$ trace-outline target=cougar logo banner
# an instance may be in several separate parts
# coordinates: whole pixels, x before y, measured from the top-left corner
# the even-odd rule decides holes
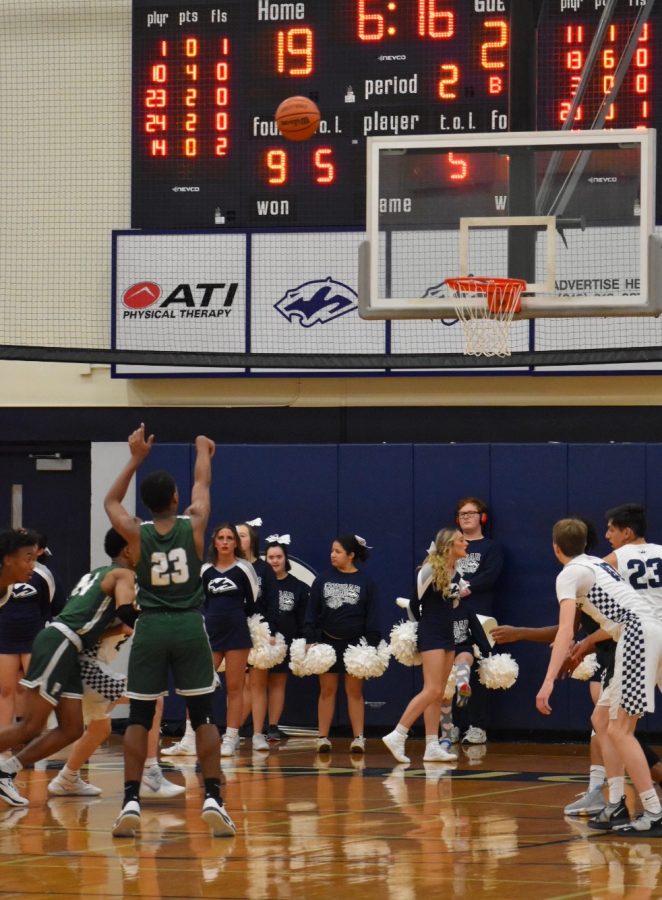
[[[288,291],[273,307],[290,322],[297,319],[302,327],[308,328],[318,324],[325,324],[358,308],[358,294],[350,287],[329,277],[325,279],[306,282]]]

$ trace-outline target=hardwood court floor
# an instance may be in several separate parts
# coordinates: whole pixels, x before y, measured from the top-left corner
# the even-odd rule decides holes
[[[574,898],[662,898],[662,839],[590,836],[585,826],[563,818],[562,809],[585,786],[587,747],[578,745],[501,744],[463,750],[455,767],[421,763],[422,742],[410,741],[411,766],[396,766],[378,739],[369,740],[365,759],[349,756],[347,739],[334,739],[334,753],[325,761],[316,756],[311,740],[293,738],[268,754],[252,754],[249,744],[223,765],[225,802],[239,829],[235,838],[212,838],[200,818],[201,795],[193,757],[179,757],[170,777],[188,788],[185,798],[143,804],[142,835],[136,839],[113,839],[109,829],[119,809],[122,779],[121,744],[116,737],[93,757],[88,777],[104,791],[100,798],[53,798],[45,790],[60,761],[18,775],[19,790],[30,799],[29,809],[0,808],[0,898],[208,898],[372,900],[429,900],[436,897],[559,900]]]

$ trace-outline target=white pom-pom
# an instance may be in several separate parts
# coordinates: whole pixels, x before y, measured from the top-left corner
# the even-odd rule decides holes
[[[584,658],[571,674],[571,678],[584,681],[590,680],[595,674],[599,667],[599,665],[596,654],[592,653],[584,657]]]
[[[422,665],[422,659],[420,654],[417,649],[417,635],[418,623],[415,621],[402,621],[394,625],[390,633],[390,652],[397,661],[406,666]]]
[[[311,645],[306,652],[306,642],[304,638],[294,639],[290,646],[290,659],[289,666],[294,675],[302,677],[310,675],[322,674],[328,671],[336,661],[336,652],[332,646],[322,643]]]
[[[448,701],[452,701],[454,696],[456,685],[456,668],[454,665],[451,669],[446,685],[443,697],[444,700]]]
[[[249,653],[248,664],[258,669],[269,669],[283,662],[287,654],[287,645],[282,634],[278,633],[273,638],[268,624],[258,613],[248,617],[248,625],[253,647]]]
[[[519,667],[514,658],[509,653],[498,653],[480,660],[478,664],[479,680],[487,689],[507,689],[513,686],[518,677]]]
[[[382,640],[376,648],[368,644],[365,638],[361,637],[358,644],[348,646],[343,655],[344,664],[348,674],[361,679],[367,679],[383,675],[389,663],[391,653],[388,645]]]

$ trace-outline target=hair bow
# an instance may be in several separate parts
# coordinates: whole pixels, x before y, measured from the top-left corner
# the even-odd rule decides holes
[[[432,541],[428,549],[428,554],[430,554],[436,551],[436,545],[434,541]]]
[[[276,534],[272,534],[266,538],[265,543],[277,543],[285,545],[289,545],[291,542],[291,536],[288,534],[280,535]]]
[[[248,520],[244,523],[252,527],[258,527],[262,526],[263,522],[261,518],[259,517],[256,518],[252,520]]]
[[[355,534],[354,536],[357,542],[363,547],[367,549],[374,549],[369,545],[367,544],[366,540],[362,537],[358,535]]]

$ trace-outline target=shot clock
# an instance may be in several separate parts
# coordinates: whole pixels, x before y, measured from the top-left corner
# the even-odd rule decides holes
[[[232,0],[192,3],[133,0],[132,226],[136,227],[191,228],[222,226],[361,226],[365,215],[365,139],[370,135],[476,133],[508,130],[510,0],[293,0]],[[538,36],[538,129],[561,128],[602,11],[603,0],[544,0]],[[662,28],[662,10],[652,11],[618,98],[605,123],[615,127],[654,126],[658,115],[655,37]],[[577,127],[590,127],[590,105],[608,85],[640,0],[618,0],[616,18]],[[273,114],[285,97],[306,95],[318,105],[322,118],[316,135],[296,144],[281,138]],[[451,179],[459,194],[480,190],[480,173],[472,173],[462,159],[448,158],[430,178]]]

